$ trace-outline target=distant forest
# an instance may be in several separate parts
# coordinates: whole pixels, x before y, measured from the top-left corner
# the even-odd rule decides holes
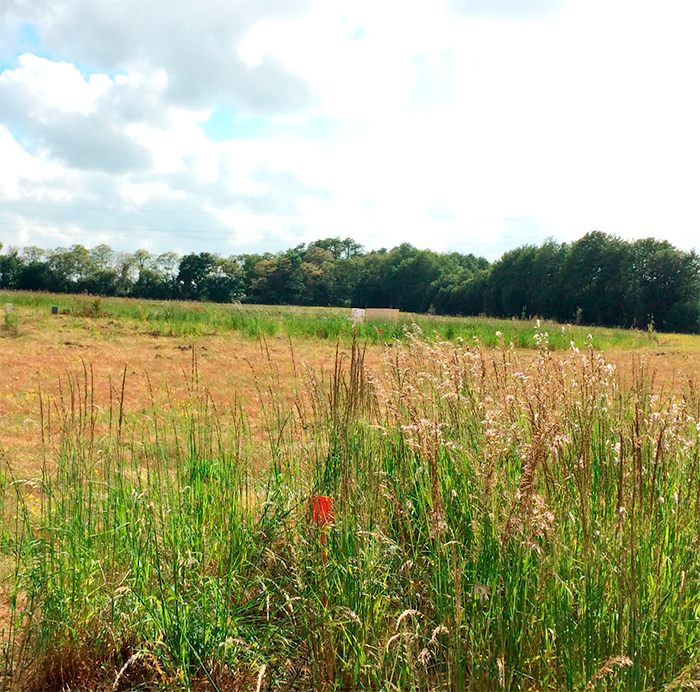
[[[672,332],[700,332],[700,257],[694,252],[683,252],[668,242],[651,238],[630,242],[595,230],[573,243],[559,243],[549,239],[539,246],[525,245],[512,250],[493,263],[472,254],[442,253],[418,249],[406,243],[393,248],[367,252],[352,239],[329,238],[301,245],[277,254],[246,254],[227,257],[205,252],[180,256],[170,251],[156,256],[144,250],[119,254],[104,244],[88,250],[81,245],[47,251],[36,247],[0,248],[0,288],[141,298],[324,306],[393,307],[406,312],[504,317],[542,317],[570,323],[641,328]]]

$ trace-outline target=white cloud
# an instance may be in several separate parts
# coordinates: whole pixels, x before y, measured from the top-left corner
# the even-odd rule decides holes
[[[28,153],[13,137],[9,131],[0,124],[0,156],[4,164],[0,167],[0,195],[3,200],[17,201],[22,199],[26,199],[38,203],[46,199],[44,194],[49,186],[63,177],[66,172],[63,167],[58,164],[42,161]],[[50,201],[56,201],[56,198],[49,198]]]
[[[370,248],[408,241],[422,247],[482,252],[493,258],[512,246],[553,235],[566,241],[595,228],[627,237],[658,235],[686,248],[694,247],[700,219],[693,200],[700,181],[696,162],[700,156],[699,109],[693,88],[700,50],[694,35],[700,9],[693,1],[672,0],[661,9],[649,3],[541,0],[489,2],[462,0],[428,3],[359,0],[338,2],[215,0],[194,7],[183,0],[109,3],[70,0],[53,6],[16,5],[12,17],[35,22],[45,47],[63,60],[26,54],[0,76],[0,122],[11,130],[0,137],[0,156],[19,163],[0,173],[0,203],[4,200],[67,199],[75,205],[119,210],[111,215],[73,213],[75,227],[105,227],[114,221],[143,231],[114,239],[114,244],[148,242],[167,250],[171,241],[188,250],[273,249],[331,235],[352,236]],[[256,131],[257,135],[219,143],[207,140],[199,124],[224,107],[233,120],[232,132]],[[143,209],[168,210],[159,218]],[[53,216],[63,224],[69,210]]]
[[[165,70],[169,76],[167,99],[180,105],[198,107],[223,94],[236,101],[238,106],[254,112],[273,112],[288,110],[307,102],[311,98],[303,80],[274,62],[265,62],[250,70],[238,57],[237,46],[242,36],[259,21],[266,18],[299,16],[308,4],[307,0],[216,0],[194,4],[189,0],[126,0],[96,3],[91,0],[66,0],[47,8],[41,4],[21,3],[9,15],[15,23],[30,22],[37,26],[42,39],[49,48],[57,54],[69,56],[70,61],[88,65],[94,70],[108,73],[157,68]]]
[[[47,59],[27,54],[18,57],[19,67],[14,70],[6,70],[0,76],[0,93],[6,108],[8,94],[21,102],[23,114],[43,119],[51,112],[77,113],[86,114],[94,112],[96,101],[108,91],[114,82],[105,74],[92,74],[87,83],[74,65],[63,62],[53,62]]]

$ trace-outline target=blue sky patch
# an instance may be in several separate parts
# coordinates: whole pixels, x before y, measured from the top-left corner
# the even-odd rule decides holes
[[[273,123],[269,118],[261,117],[236,117],[231,109],[227,107],[219,107],[214,110],[207,121],[201,121],[199,125],[207,139],[216,142],[235,140],[268,140],[277,135],[290,135],[315,140],[330,140],[335,138],[339,130],[339,125],[335,120],[325,117],[313,117],[302,123]]]
[[[21,124],[3,124],[16,142],[28,153],[33,156],[37,156],[38,147],[38,143],[36,139],[26,135],[26,134]]]
[[[113,80],[119,74],[124,74],[124,70],[115,70],[107,72],[94,65],[88,63],[78,64],[68,55],[57,54],[47,49],[42,43],[41,37],[37,28],[33,23],[24,22],[17,25],[14,34],[14,41],[10,40],[3,43],[4,36],[0,33],[0,74],[6,70],[14,70],[19,68],[18,58],[24,54],[28,54],[51,61],[55,63],[64,62],[72,65],[78,70],[85,81],[89,82],[90,76],[94,74],[105,74]]]
[[[4,40],[6,36],[2,35],[0,54],[0,74],[6,70],[12,70],[17,68],[19,64],[17,59],[21,54],[29,53],[43,57],[49,57],[42,54],[40,35],[35,26],[29,23],[21,23],[16,28],[14,37],[14,41],[7,35],[7,42]]]
[[[250,118],[238,120],[228,108],[214,110],[208,120],[198,123],[207,139],[217,142],[240,139],[265,139],[272,134],[272,126],[267,118]]]
[[[35,26],[29,23],[22,23],[18,25],[16,33],[16,47],[15,49],[17,54],[30,53],[36,54],[41,46],[41,40],[38,32]]]

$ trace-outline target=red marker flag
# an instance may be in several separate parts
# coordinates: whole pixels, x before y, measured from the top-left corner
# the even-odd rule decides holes
[[[333,510],[333,501],[332,497],[326,496],[312,496],[310,499],[310,506],[312,517],[312,521],[322,527],[332,522],[334,517]]]
[[[311,518],[312,523],[316,524],[322,529],[328,524],[333,522],[334,517],[333,508],[333,498],[328,496],[311,496],[309,499]],[[326,541],[326,535],[325,531],[321,533],[321,545],[325,547]],[[324,565],[326,560],[325,548],[322,548],[322,556]]]

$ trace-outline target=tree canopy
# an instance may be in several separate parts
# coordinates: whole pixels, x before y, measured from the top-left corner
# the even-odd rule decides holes
[[[684,252],[667,242],[650,238],[629,242],[595,230],[573,243],[558,243],[550,238],[540,245],[526,245],[513,249],[493,263],[477,256],[420,250],[406,242],[394,248],[367,252],[351,238],[326,238],[276,253],[234,255],[228,258],[210,252],[191,253],[182,257],[170,252],[155,256],[144,250],[118,254],[104,243],[88,250],[82,245],[46,250],[31,245],[20,250],[0,245],[0,288],[160,299],[358,307],[393,307],[407,312],[504,317],[539,317],[587,324],[644,328],[652,326],[659,331],[700,332],[700,259],[694,251]]]

